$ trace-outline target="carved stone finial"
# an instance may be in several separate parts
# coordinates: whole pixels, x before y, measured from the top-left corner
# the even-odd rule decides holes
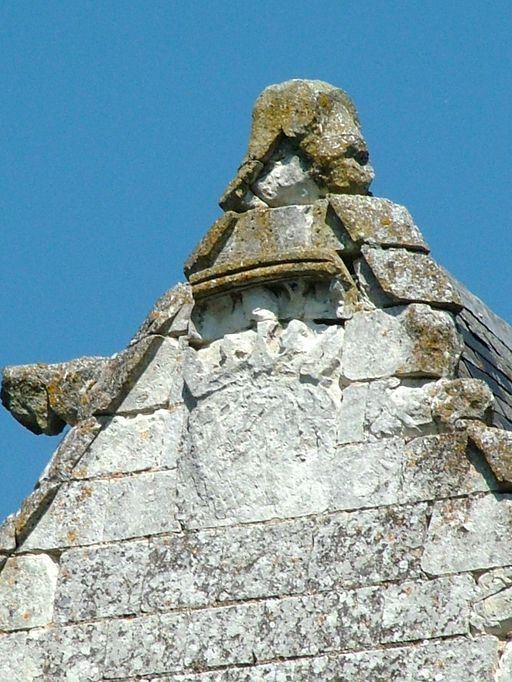
[[[356,110],[347,93],[325,82],[314,80],[291,80],[265,89],[256,102],[253,112],[253,121],[248,151],[234,179],[229,185],[220,201],[222,209],[240,212],[260,206],[273,207],[294,204],[309,204],[329,193],[366,194],[373,177],[373,170],[368,161],[368,148],[362,135]]]

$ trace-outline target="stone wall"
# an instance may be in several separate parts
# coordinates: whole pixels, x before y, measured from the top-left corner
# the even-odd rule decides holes
[[[492,426],[494,395],[485,381],[459,374],[464,342],[456,325],[462,306],[457,286],[435,262],[408,211],[388,201],[361,194],[331,193],[346,188],[334,171],[319,186],[320,151],[290,163],[290,147],[279,157],[273,137],[264,149],[267,159],[250,158],[252,180],[242,168],[223,199],[229,211],[212,229],[186,266],[191,283],[171,290],[157,304],[124,353],[97,362],[97,375],[80,374],[82,365],[12,368],[5,373],[4,398],[30,428],[45,430],[49,412],[73,425],[20,511],[0,527],[0,660],[5,681],[240,682],[273,681],[372,682],[509,682],[512,678],[512,517],[510,432]],[[284,169],[292,181],[283,194],[271,187]],[[307,86],[325,109],[326,88]],[[251,205],[270,196],[278,206]],[[349,166],[351,182],[362,175]],[[294,203],[306,187],[305,204]],[[348,101],[335,95],[352,117]],[[279,117],[278,138],[286,127]]]

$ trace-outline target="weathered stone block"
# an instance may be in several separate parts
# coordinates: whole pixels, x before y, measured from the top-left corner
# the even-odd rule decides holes
[[[445,272],[430,256],[401,249],[385,249],[363,246],[362,251],[367,262],[383,291],[396,302],[419,302],[430,303],[456,309],[461,308],[461,301],[454,285]]]
[[[47,625],[52,620],[54,597],[59,569],[55,561],[46,554],[13,556],[7,560],[0,574],[0,630],[10,631]]]
[[[101,424],[95,417],[91,417],[80,422],[67,433],[44,470],[40,478],[40,482],[49,481],[56,482],[66,480],[70,478],[72,470],[96,437],[101,428]]]
[[[339,195],[329,195],[328,200],[351,239],[357,244],[377,244],[383,246],[399,246],[411,248],[423,251],[428,251],[428,247],[408,210],[404,207],[385,199],[362,195]]]
[[[369,383],[364,422],[364,432],[368,438],[370,434],[378,438],[394,436],[400,436],[409,438],[437,430],[433,422],[430,401],[424,380],[404,380],[403,384],[396,376],[383,380],[377,380]]]
[[[478,463],[471,451],[467,451],[467,435],[462,432],[453,432],[434,435],[429,435],[417,438],[409,442],[405,447],[402,477],[403,487],[403,499],[408,501],[423,500],[431,500],[476,492],[487,492],[489,488],[489,483],[479,469]]]
[[[311,521],[299,519],[295,521],[223,529],[219,531],[207,531],[166,538],[155,538],[150,542],[147,572],[143,582],[142,607],[143,611],[157,611],[188,606],[198,606],[223,602],[266,597],[301,592],[306,589],[308,567],[313,541],[313,525]]]
[[[494,400],[492,392],[485,382],[477,379],[466,379],[440,380],[429,387],[432,398],[432,408],[434,417],[442,422],[454,425],[458,419],[484,419]]]
[[[143,581],[147,571],[149,552],[147,540],[123,542],[98,548],[93,547],[72,549],[63,553],[60,563],[61,570],[55,600],[55,621],[62,623],[73,622],[92,619],[135,614],[139,613]]]
[[[103,427],[87,451],[73,471],[73,478],[88,478],[108,474],[125,473],[158,468],[175,468],[176,459],[182,443],[185,418],[185,410],[181,405],[171,410],[158,410],[154,413],[129,416],[116,416],[112,418],[100,418]]]
[[[456,329],[453,318],[449,312],[434,309],[424,304],[411,304],[406,307],[401,317],[404,333],[408,339],[408,353],[406,362],[398,368],[396,374],[400,376],[408,376],[445,377],[449,378],[453,376],[457,364],[463,347],[463,342]]]
[[[474,593],[474,581],[471,576],[465,575],[428,581],[406,582],[396,585],[390,586],[383,590],[382,633],[380,640],[384,643],[399,642],[465,634],[469,632],[470,603]]]
[[[185,334],[189,331],[190,317],[194,303],[191,286],[187,283],[179,283],[159,298],[146,318],[132,339],[131,344],[137,343],[143,338],[150,335],[160,335],[179,336]]]
[[[186,643],[188,615],[181,613],[108,621],[106,628],[107,642],[103,677],[107,679],[114,679],[125,676],[149,675],[182,670]]]
[[[163,338],[154,351],[147,353],[143,369],[138,369],[139,376],[132,378],[132,386],[126,396],[120,403],[117,409],[118,413],[138,412],[145,410],[173,405],[182,401],[182,394],[183,384],[182,369],[184,345],[180,340],[171,338]]]
[[[343,373],[349,380],[354,381],[378,378],[393,375],[400,366],[405,364],[407,360],[407,341],[404,337],[404,333],[397,315],[395,311],[374,310],[366,312],[358,312],[346,323],[343,354]]]
[[[426,505],[421,504],[409,507],[389,507],[378,509],[336,514],[317,518],[309,572],[309,585],[312,590],[321,590],[331,589],[341,586],[369,585],[386,581],[418,577],[420,573],[420,561],[426,529]]]
[[[481,497],[452,499],[435,503],[421,567],[428,573],[433,575],[483,569],[510,564],[512,536],[512,495],[490,494]]]
[[[484,456],[493,473],[500,482],[512,482],[512,433],[506,430],[490,427],[481,422],[472,420],[467,422],[466,427],[471,440]]]
[[[108,480],[96,480],[63,484],[50,507],[24,543],[24,549],[44,549],[92,544],[179,530],[179,525],[176,519],[175,506],[176,474],[173,470],[168,472],[145,473]]]
[[[158,678],[158,682],[310,682],[369,682],[463,682],[508,682],[508,677],[495,676],[498,656],[496,639],[490,637],[479,637],[472,639],[452,638],[447,642],[427,642],[409,646],[367,650],[355,653],[318,656],[286,661],[276,661],[271,663],[207,672],[177,674]]]
[[[380,378],[392,375],[410,377],[442,377],[451,375],[459,358],[462,346],[452,318],[447,312],[435,310],[424,304],[412,304],[408,306],[355,313],[352,318],[346,323],[343,356],[343,373],[351,381]]]

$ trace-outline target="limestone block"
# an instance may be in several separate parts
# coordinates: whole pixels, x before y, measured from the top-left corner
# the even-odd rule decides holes
[[[183,384],[182,369],[184,345],[178,339],[166,338],[161,340],[155,351],[147,354],[144,360],[144,367],[125,398],[121,401],[117,409],[118,413],[138,412],[145,410],[173,405],[182,401],[182,392]]]
[[[262,602],[243,604],[215,609],[207,609],[192,613],[188,625],[183,662],[184,668],[201,669],[234,664],[247,664],[252,663],[258,654],[256,648],[263,635],[262,629],[264,621],[264,608]]]
[[[37,485],[27,498],[24,499],[19,510],[14,516],[14,522],[17,546],[21,545],[24,539],[45,512],[57,493],[59,488],[59,484],[55,482],[47,480],[43,480],[40,485]]]
[[[176,474],[175,470],[152,473],[144,473],[107,480],[78,481],[62,485],[51,506],[24,543],[24,549],[44,549],[92,544],[179,530],[175,509]]]
[[[403,682],[485,682],[495,682],[494,675],[498,660],[497,641],[492,637],[479,637],[475,638],[451,638],[445,641],[427,642],[405,647],[365,651],[345,655],[332,659],[328,674],[322,677],[322,682],[338,682],[340,673],[345,680],[352,682],[388,682],[392,681]],[[304,682],[309,678],[305,677]]]
[[[101,682],[103,678],[105,652],[107,645],[105,627],[104,622],[94,624],[85,624],[56,628],[46,631],[43,642],[40,647],[45,649],[44,674],[42,678],[35,678],[34,682],[75,682],[85,681],[90,682]]]
[[[328,593],[251,602],[229,606],[111,621],[108,625],[107,663],[104,678],[111,679],[123,676],[144,675],[174,672],[182,668],[204,669],[235,665],[247,665],[256,661],[300,656],[346,648],[358,648],[377,639],[380,626],[380,597],[378,588],[366,588],[361,590],[339,593]],[[144,647],[137,646],[144,641]]]
[[[377,588],[363,588],[363,589],[337,593],[333,592],[266,601],[259,637],[254,650],[256,660],[297,657],[303,655],[313,655],[329,651],[363,647],[378,639],[381,613],[381,596]]]
[[[475,492],[487,492],[489,488],[489,483],[480,471],[474,456],[470,451],[466,451],[467,437],[462,431],[435,435],[428,435],[414,439],[405,446],[402,476],[403,486],[403,499],[407,501],[436,499]]]
[[[46,481],[55,482],[66,480],[70,478],[72,470],[82,457],[84,453],[94,440],[101,428],[101,423],[95,417],[91,417],[80,422],[67,433],[45,468],[39,480],[41,483]]]
[[[302,592],[306,589],[308,568],[313,542],[313,523],[306,519],[299,519],[294,521],[228,528],[217,531],[207,531],[152,539],[149,546],[150,555],[146,573],[143,583],[142,610],[148,612],[234,601]]]
[[[37,627],[50,623],[52,619],[54,597],[59,567],[52,558],[43,554],[14,556],[6,560],[0,575],[0,630],[9,631]]]
[[[382,633],[381,642],[386,643],[407,641],[466,634],[469,630],[470,603],[474,593],[474,582],[471,576],[466,575],[427,581],[405,582],[387,587],[383,592]]]
[[[408,340],[408,353],[406,362],[398,368],[396,374],[400,376],[411,376],[444,377],[451,378],[454,374],[463,346],[463,342],[456,329],[453,318],[449,312],[438,310],[433,310],[430,306],[423,304],[409,304],[400,316],[403,327],[403,331]]]
[[[343,373],[350,381],[355,381],[378,378],[393,375],[399,367],[406,364],[408,347],[397,311],[374,310],[365,312],[358,312],[346,323],[343,356]]]
[[[45,638],[44,631],[40,629],[34,629],[27,632],[18,632],[0,635],[0,659],[3,679],[9,682],[28,682],[44,680],[45,652]]]
[[[432,303],[450,308],[457,309],[461,308],[461,301],[458,293],[454,285],[445,272],[431,257],[425,254],[408,251],[404,249],[385,249],[363,246],[362,253],[383,291],[397,302],[417,302]]]
[[[370,585],[387,581],[419,577],[420,573],[420,562],[426,530],[426,505],[420,504],[413,506],[388,507],[378,509],[336,514],[318,518],[314,536],[314,542],[309,571],[310,578],[309,585],[313,590],[324,590],[344,586]]]
[[[72,478],[88,478],[108,474],[125,473],[157,468],[175,468],[177,456],[182,444],[185,416],[184,406],[178,406],[171,410],[158,410],[151,414],[142,414],[131,416],[117,416],[110,418],[99,418],[103,428],[73,471]]]
[[[456,330],[452,317],[445,311],[434,310],[423,304],[412,304],[405,307],[389,308],[385,310],[378,310],[357,312],[346,322],[343,356],[343,374],[351,381],[380,378],[393,375],[405,377],[440,377],[449,376],[453,373],[462,348],[461,340]]]
[[[186,641],[188,617],[182,613],[124,619],[109,620],[106,627],[107,637],[107,644],[105,666],[103,675],[105,679],[116,679],[124,676],[128,677],[138,675],[157,674],[181,670]]]
[[[494,400],[493,395],[488,385],[482,380],[466,378],[460,379],[441,380],[430,386],[429,391],[432,397],[432,408],[434,417],[442,422],[453,425],[458,419],[484,419]]]
[[[367,506],[370,498],[374,505],[391,504],[397,500],[403,443],[391,439],[386,442],[355,445],[337,446],[338,419],[337,408],[331,396],[322,386],[293,380],[284,381],[257,374],[249,381],[235,383],[205,397],[191,413],[189,421],[190,453],[178,463],[178,492],[180,516],[186,527],[192,528],[287,517]]]
[[[139,613],[143,581],[147,571],[149,556],[148,540],[124,542],[97,548],[93,547],[72,549],[63,553],[60,563],[61,569],[56,593],[54,618],[56,622],[65,623]]]
[[[481,497],[452,499],[435,503],[422,561],[422,567],[428,574],[437,575],[448,573],[483,569],[510,564],[510,550],[512,539],[512,496],[503,494],[489,494]]]
[[[479,421],[472,420],[467,422],[466,427],[471,440],[484,456],[493,473],[500,482],[512,482],[512,433],[506,430],[490,427]]]
[[[155,334],[160,335],[179,336],[188,333],[190,318],[194,302],[192,295],[192,289],[188,283],[179,283],[159,298],[146,318],[134,336],[130,344],[136,343],[146,336]]]
[[[330,204],[341,221],[351,240],[358,245],[365,244],[375,244],[383,246],[400,246],[428,252],[428,247],[408,210],[404,207],[385,199],[362,195],[332,194],[328,198]]]
[[[160,676],[150,680],[153,682],[186,682],[283,682],[311,682],[315,680],[323,682],[366,682],[370,680],[374,682],[459,682],[467,680],[473,682],[508,682],[507,664],[502,658],[502,677],[494,677],[498,659],[497,640],[491,636],[471,638],[451,638],[447,641],[425,642],[408,646],[368,650],[354,653],[325,655],[229,668],[212,672],[192,672]],[[504,658],[512,658],[509,653],[510,645],[505,652]],[[122,682],[136,682],[132,679]]]

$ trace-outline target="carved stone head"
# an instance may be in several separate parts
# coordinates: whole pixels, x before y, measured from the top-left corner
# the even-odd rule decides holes
[[[265,89],[256,102],[252,117],[252,129],[247,154],[234,179],[219,202],[222,208],[239,212],[260,206],[273,207],[294,204],[308,204],[330,193],[366,194],[373,177],[373,170],[369,162],[367,145],[362,135],[356,110],[349,96],[341,90],[321,81],[311,80],[291,80]]]

